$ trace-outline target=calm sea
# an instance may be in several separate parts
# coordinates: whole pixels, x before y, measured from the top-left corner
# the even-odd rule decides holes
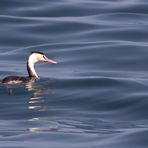
[[[26,63],[27,58],[32,50],[37,50],[43,52],[49,57],[57,61],[57,65],[50,65],[46,63],[42,63],[36,64],[36,69],[40,78],[34,82],[21,85],[13,85],[11,86],[0,84],[0,148],[100,148],[148,148],[148,142],[147,138],[148,134],[148,0],[0,0],[0,79],[9,75],[16,75],[27,76]]]

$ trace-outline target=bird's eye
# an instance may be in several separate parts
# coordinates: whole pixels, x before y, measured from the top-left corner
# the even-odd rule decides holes
[[[46,58],[43,54],[43,58],[46,59]]]

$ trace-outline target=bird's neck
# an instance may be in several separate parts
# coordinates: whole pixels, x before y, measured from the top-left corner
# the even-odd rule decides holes
[[[34,65],[36,63],[32,62],[31,58],[29,58],[27,62],[27,68],[29,77],[34,77],[39,78],[35,70]]]

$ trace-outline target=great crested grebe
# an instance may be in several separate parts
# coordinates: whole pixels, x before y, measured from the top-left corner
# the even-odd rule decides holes
[[[46,62],[50,64],[56,64],[57,62],[53,60],[47,58],[45,54],[43,52],[37,51],[32,51],[28,58],[27,65],[28,77],[16,76],[10,76],[3,78],[5,79],[0,80],[2,82],[0,83],[12,84],[16,84],[26,82],[30,80],[28,79],[35,78],[39,78],[34,68],[34,64],[41,61],[42,62]]]

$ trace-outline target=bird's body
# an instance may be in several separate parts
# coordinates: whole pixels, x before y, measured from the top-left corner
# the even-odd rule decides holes
[[[30,55],[29,56],[27,63],[27,65],[28,77],[16,76],[10,76],[6,77],[0,81],[2,82],[0,83],[13,84],[18,84],[29,81],[31,79],[39,78],[34,68],[34,64],[40,61],[43,62],[47,62],[51,64],[56,64],[57,62],[53,60],[47,58],[44,53],[37,51],[32,51]]]
[[[26,82],[30,79],[28,77],[16,76],[7,76],[9,77],[5,77],[5,78],[1,80],[1,83],[14,84],[19,84],[23,82]]]

